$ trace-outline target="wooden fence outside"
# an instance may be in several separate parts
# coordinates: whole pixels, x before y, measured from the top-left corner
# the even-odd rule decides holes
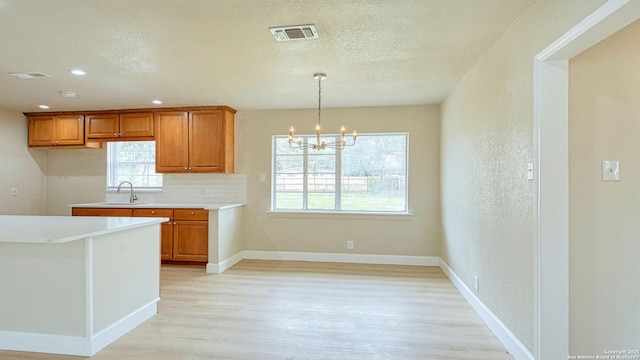
[[[406,180],[405,177],[397,176],[390,176],[383,178],[376,176],[347,176],[342,178],[342,193],[368,193],[382,186],[391,188],[388,190],[397,190],[404,189]],[[301,192],[303,189],[303,174],[281,174],[276,176],[276,191],[281,192]],[[318,175],[309,177],[307,187],[309,192],[335,192],[335,177],[332,175]]]

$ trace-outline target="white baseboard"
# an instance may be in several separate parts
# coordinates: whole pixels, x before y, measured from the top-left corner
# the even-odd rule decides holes
[[[262,251],[249,250],[245,250],[243,259],[268,260],[298,261],[319,262],[357,263],[372,264],[401,265],[428,266],[439,266],[439,257],[425,256],[378,255],[374,254],[356,254],[334,253],[295,252]]]
[[[0,331],[0,349],[5,350],[82,356],[92,356],[113,342],[156,314],[157,312],[157,300],[155,300],[97,334],[91,339],[81,336],[67,336],[48,334],[27,333],[4,331]]]
[[[156,299],[108,327],[102,331],[94,335],[90,342],[91,356],[95,354],[107,346],[157,314],[157,302],[161,299],[157,298]]]
[[[86,337],[78,336],[69,336],[46,334],[25,333],[8,331],[0,331],[0,350],[32,352],[84,356],[90,356],[90,346]]]
[[[442,259],[439,259],[439,265],[442,270],[448,277],[454,285],[484,322],[495,335],[513,357],[517,360],[534,360],[534,356],[529,351],[520,341],[492,311],[483,304],[480,300]]]
[[[210,263],[212,262],[207,263],[206,270],[207,273],[211,273],[218,274],[222,273],[236,264],[241,261],[244,257],[244,250],[237,253],[219,263]]]

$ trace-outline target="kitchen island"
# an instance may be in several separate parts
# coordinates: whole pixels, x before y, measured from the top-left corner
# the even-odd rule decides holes
[[[91,356],[156,314],[159,297],[160,265],[160,223],[167,219],[159,218],[37,216],[0,216],[0,349],[86,356]]]

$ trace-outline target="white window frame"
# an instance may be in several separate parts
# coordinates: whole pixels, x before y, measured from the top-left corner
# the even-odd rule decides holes
[[[107,171],[106,186],[109,191],[117,189],[118,184],[122,181],[127,181],[131,182],[136,190],[159,191],[163,189],[163,185],[157,186],[152,186],[142,185],[138,183],[134,182],[134,180],[130,178],[128,179],[118,181],[116,178],[116,172],[114,166],[113,159],[115,155],[116,147],[119,144],[121,144],[125,142],[107,142]],[[155,169],[155,155],[153,162],[142,162],[151,168]],[[152,174],[155,175],[159,175],[162,179],[162,174]]]
[[[319,151],[311,149],[304,149],[302,154],[303,158],[303,168],[302,175],[303,188],[302,192],[303,204],[301,209],[290,209],[276,208],[276,202],[277,189],[276,178],[277,180],[276,164],[277,152],[276,139],[288,139],[287,135],[274,135],[272,138],[272,153],[271,203],[269,212],[278,213],[360,213],[383,214],[409,214],[409,132],[384,132],[380,133],[373,133],[359,134],[360,138],[367,136],[386,136],[401,135],[405,137],[405,174],[404,209],[400,210],[342,210],[342,158],[340,149],[335,151],[335,171],[336,175],[335,182],[335,208],[323,210],[321,209],[308,209],[308,186],[307,173],[308,157],[310,152]],[[316,135],[307,134],[298,136],[304,140],[315,139]],[[338,140],[340,135],[330,134],[321,137],[334,137]]]

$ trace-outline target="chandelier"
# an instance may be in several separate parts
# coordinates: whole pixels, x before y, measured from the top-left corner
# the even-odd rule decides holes
[[[294,139],[295,138],[293,125],[289,130],[289,144],[291,148],[302,149],[302,150],[309,149],[322,150],[328,148],[339,150],[343,150],[346,146],[352,146],[356,143],[357,137],[356,131],[354,130],[351,136],[352,142],[348,143],[345,134],[346,129],[342,125],[340,132],[340,141],[327,142],[323,139],[321,139],[321,84],[322,80],[326,79],[326,73],[315,73],[312,77],[318,81],[318,117],[315,129],[316,139],[316,143],[303,142],[302,138]]]

